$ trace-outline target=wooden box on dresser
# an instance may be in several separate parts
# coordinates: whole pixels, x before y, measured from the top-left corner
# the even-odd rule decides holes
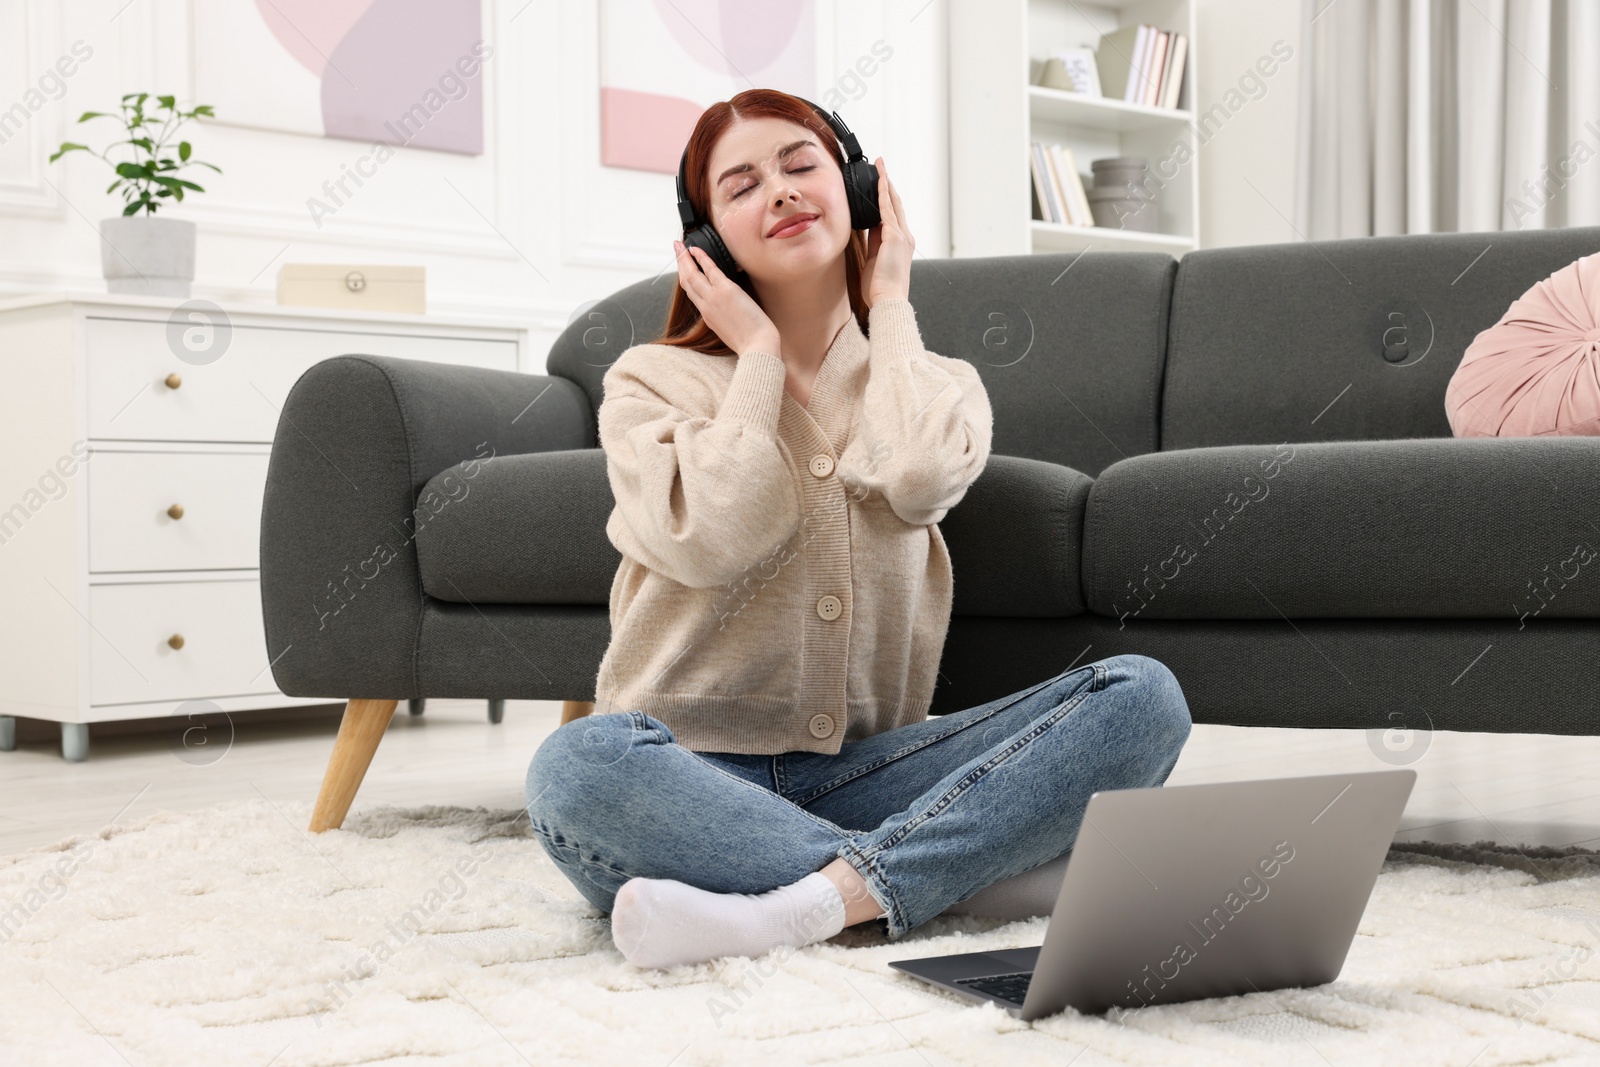
[[[260,514],[271,444],[289,388],[315,361],[355,352],[520,371],[526,331],[515,327],[433,316],[245,305],[85,292],[44,294],[0,301],[0,359],[7,381],[0,391],[0,584],[7,606],[0,614],[0,750],[15,749],[17,716],[60,722],[64,757],[86,759],[91,722],[327,703],[348,697],[290,698],[277,691],[268,664],[283,651],[266,649],[258,582]]]

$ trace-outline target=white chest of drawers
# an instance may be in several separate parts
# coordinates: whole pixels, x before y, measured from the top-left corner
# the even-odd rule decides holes
[[[429,316],[245,306],[219,308],[206,302],[90,293],[64,293],[0,301],[0,518],[0,585],[7,607],[0,615],[0,749],[14,748],[16,716],[60,722],[66,758],[86,757],[89,722],[184,715],[202,706],[225,712],[328,702],[283,696],[274,686],[264,639],[258,577],[260,512],[271,443],[288,390],[309,366],[332,356],[352,352],[521,371],[527,332],[517,327]]]

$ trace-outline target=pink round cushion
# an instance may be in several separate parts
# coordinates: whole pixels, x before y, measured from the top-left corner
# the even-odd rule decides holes
[[[1490,436],[1513,437],[1577,435],[1600,435],[1600,252],[1579,259],[1540,281],[1515,301],[1496,324],[1478,334],[1466,350],[1446,389],[1446,414],[1456,437]]]

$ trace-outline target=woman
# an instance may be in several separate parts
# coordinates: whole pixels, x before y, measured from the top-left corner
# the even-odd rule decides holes
[[[688,143],[687,197],[739,266],[730,279],[703,250],[675,241],[679,278],[662,339],[628,349],[607,372],[598,424],[616,504],[606,532],[623,557],[610,594],[612,637],[597,677],[597,714],[562,725],[537,750],[527,776],[528,815],[545,850],[587,899],[611,916],[614,943],[633,964],[655,968],[811,944],[859,922],[881,920],[892,940],[940,913],[1048,915],[1089,797],[1096,790],[1159,786],[1169,775],[1191,728],[1187,705],[1172,672],[1148,657],[1123,654],[1063,672],[1010,696],[946,716],[927,716],[951,610],[952,572],[937,524],[984,469],[993,433],[989,398],[972,364],[924,350],[908,296],[914,243],[883,157],[876,159],[878,226],[854,231],[842,151],[828,124],[802,99],[758,88],[707,109]]]

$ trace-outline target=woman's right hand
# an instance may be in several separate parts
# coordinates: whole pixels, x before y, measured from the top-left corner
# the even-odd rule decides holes
[[[778,356],[780,337],[777,329],[765,312],[742,287],[728,278],[702,249],[686,247],[681,240],[674,240],[680,285],[698,309],[710,329],[737,355],[753,350],[761,350]]]

